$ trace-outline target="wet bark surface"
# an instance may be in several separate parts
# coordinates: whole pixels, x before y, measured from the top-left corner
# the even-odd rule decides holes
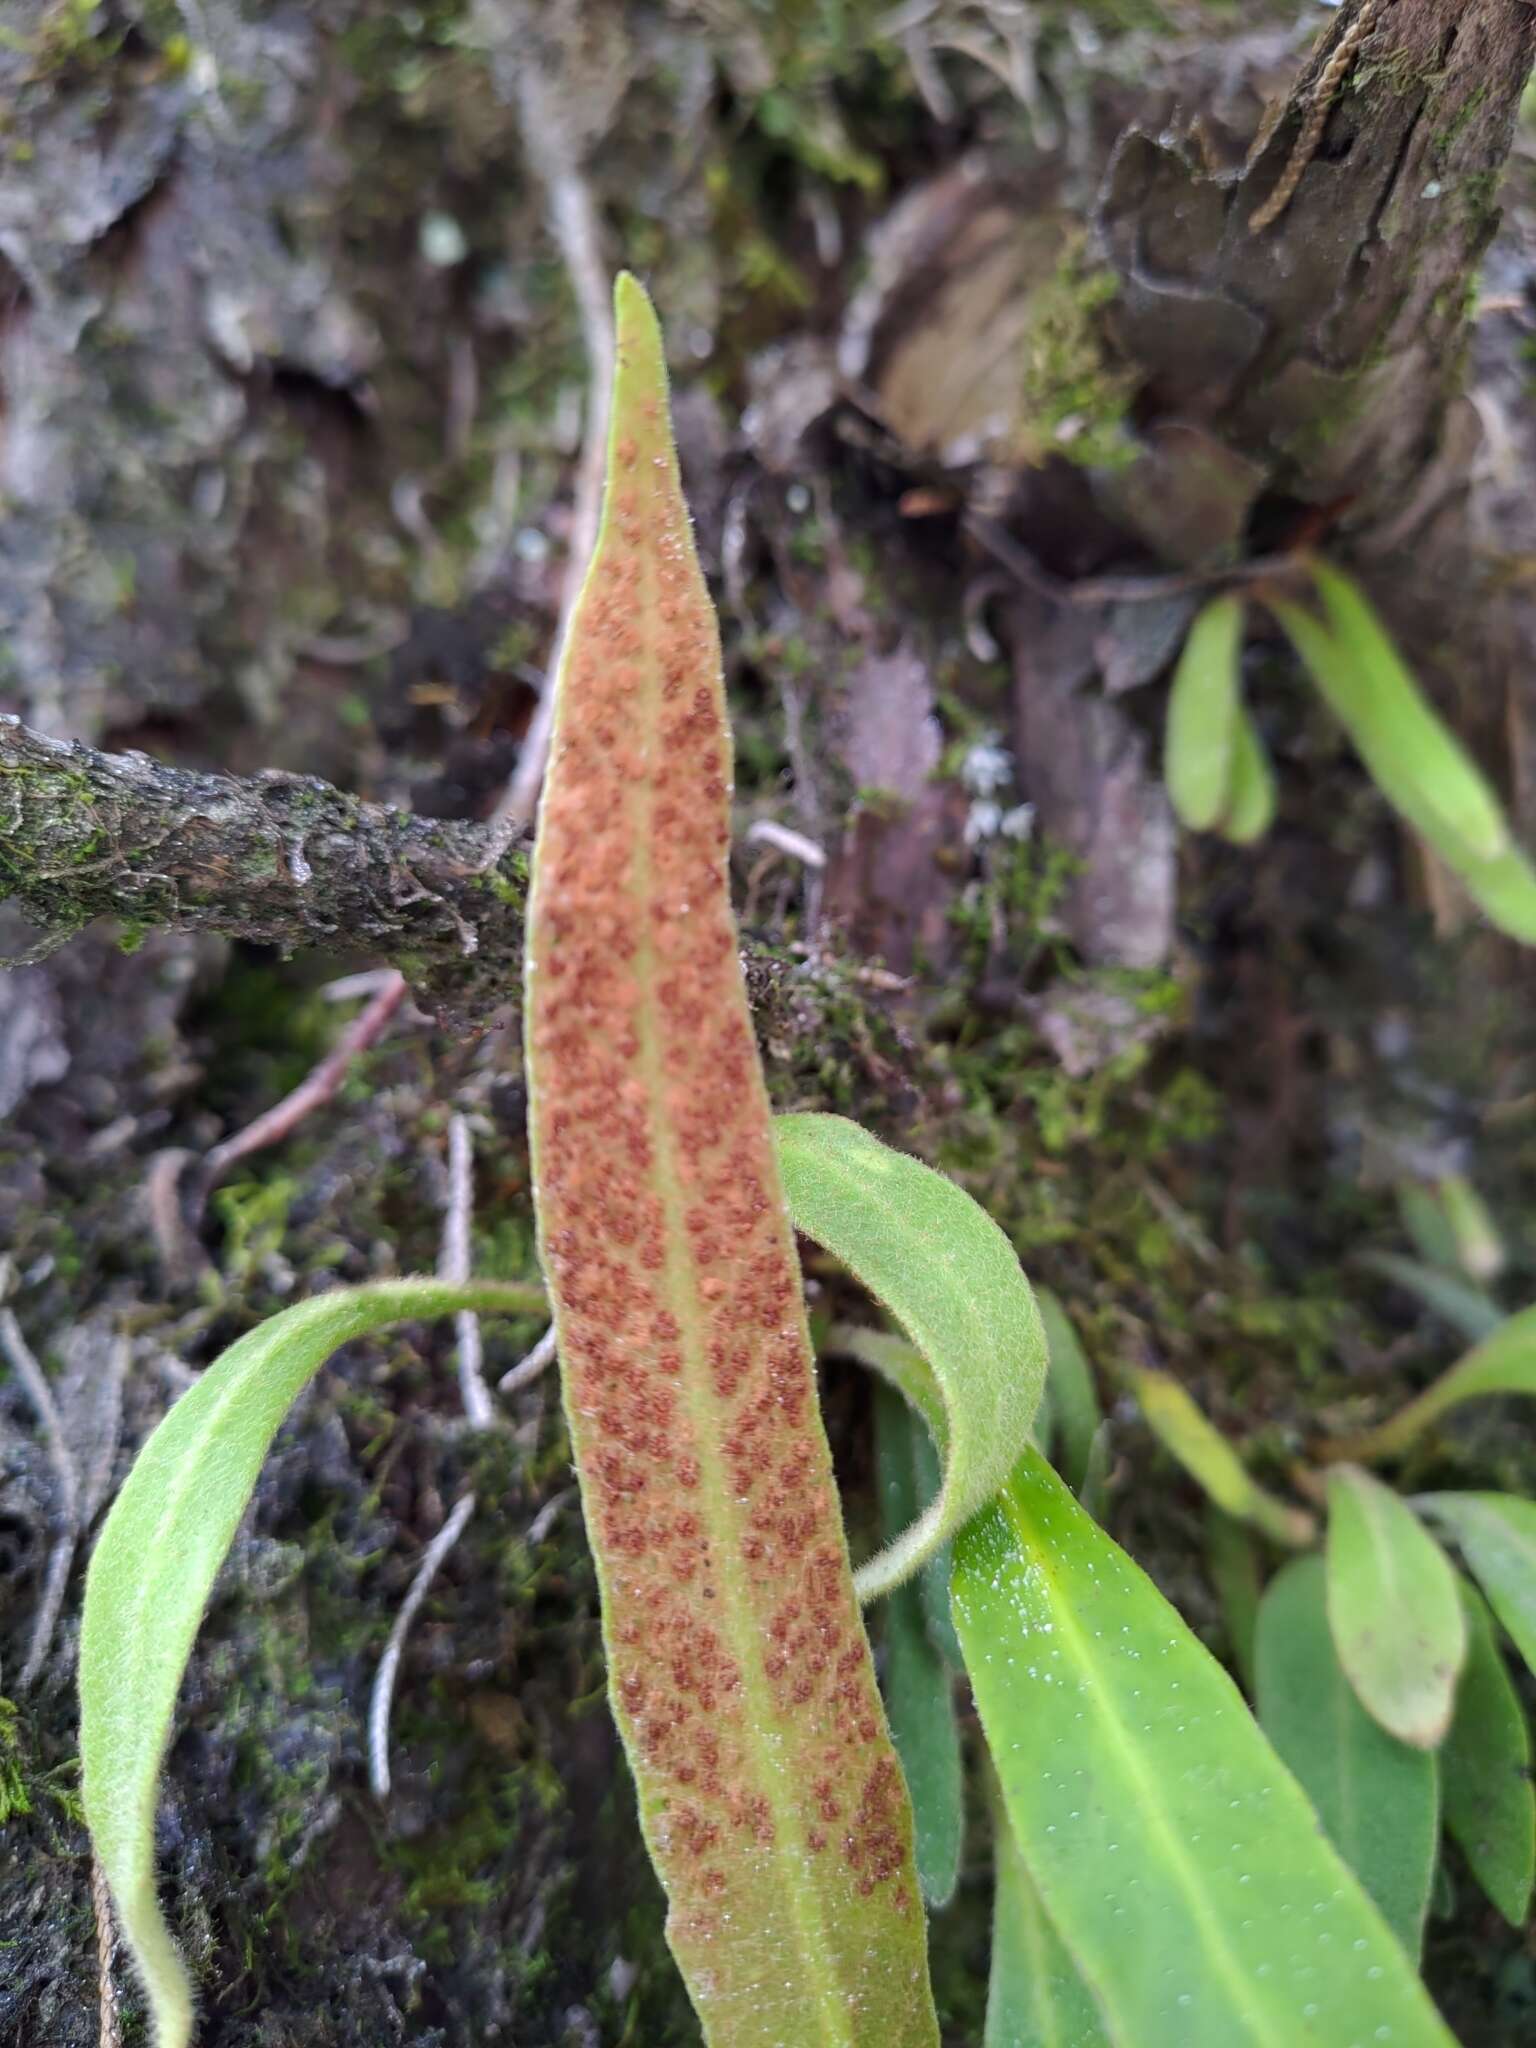
[[[0,980],[0,1223],[10,1310],[51,1376],[81,1466],[118,1472],[184,1380],[259,1316],[317,1284],[432,1267],[442,1231],[448,1110],[472,1119],[478,1267],[523,1276],[533,1260],[514,983],[524,846],[493,859],[488,823],[524,740],[556,627],[581,449],[588,341],[560,239],[586,196],[611,261],[643,270],[670,329],[685,471],[724,625],[738,747],[736,867],[760,1037],[780,1104],[845,1108],[963,1178],[1072,1307],[1107,1390],[1120,1363],[1166,1365],[1277,1475],[1323,1414],[1369,1414],[1455,1354],[1449,1334],[1362,1275],[1354,1254],[1398,1243],[1397,1187],[1465,1168],[1509,1225],[1508,1307],[1530,1296],[1529,969],[1447,900],[1262,638],[1248,680],[1283,783],[1278,830],[1251,854],[1178,837],[1157,774],[1162,683],[1201,596],[1306,541],[1362,573],[1448,711],[1527,812],[1531,795],[1530,336],[1536,312],[1536,173],[1516,119],[1536,29],[1520,0],[1395,0],[1377,11],[1282,217],[1254,232],[1352,19],[1148,6],[935,11],[891,42],[868,9],[425,5],[22,1],[0,39],[0,697],[22,726],[0,729],[0,949],[69,942]],[[167,1901],[202,1981],[207,2048],[693,2041],[605,1711],[593,1592],[552,1384],[525,1388],[483,1434],[458,1420],[450,1331],[351,1347],[286,1429],[214,1602],[184,1694],[161,1825]],[[60,1528],[57,1475],[15,1380],[0,1391],[0,1834],[0,2041],[49,2048],[98,2040],[98,1986],[70,1693],[79,1565],[38,1682],[17,1686]],[[184,1171],[300,1081],[354,1013],[326,984],[388,961],[417,991],[336,1097],[190,1209]],[[1199,1556],[1200,1504],[1117,1410],[1113,1527],[1220,1650],[1223,1630]],[[1458,1903],[1431,1926],[1430,1979],[1468,2042],[1522,2039],[1536,1997],[1528,1956],[1452,1872]],[[395,1712],[391,1801],[368,1794],[362,1728],[371,1676],[422,1549],[469,1486],[481,1504],[411,1637]],[[989,1876],[981,1843],[933,1947],[948,2040],[980,2039]],[[1422,1483],[1530,1486],[1519,1434],[1471,1421]],[[869,1506],[863,1390],[834,1374],[825,1391],[856,1534]],[[486,1327],[494,1374],[539,1331]],[[1272,94],[1284,110],[1248,168],[1244,158]]]

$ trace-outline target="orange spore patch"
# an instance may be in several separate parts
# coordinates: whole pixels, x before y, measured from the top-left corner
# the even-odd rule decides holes
[[[569,645],[542,816],[530,921],[527,1038],[542,1250],[558,1318],[567,1410],[603,1590],[613,1708],[638,1763],[659,1863],[675,1900],[723,1907],[689,1924],[728,1925],[734,1894],[785,1832],[814,1853],[838,1842],[852,1888],[867,1896],[906,1871],[906,1795],[884,1736],[874,1676],[850,1583],[827,1447],[815,1408],[814,1368],[728,902],[729,750],[717,633],[678,486],[664,408],[625,385],[637,368],[621,368],[610,514]],[[789,1748],[807,1764],[767,1783],[758,1726],[767,1715],[769,1748]],[[812,1756],[835,1757],[832,1775],[817,1775]]]

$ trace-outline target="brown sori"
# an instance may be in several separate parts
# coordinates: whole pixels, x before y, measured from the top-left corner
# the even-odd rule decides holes
[[[623,278],[617,291],[618,355],[604,524],[566,646],[531,895],[526,1033],[541,1254],[556,1307],[566,1407],[602,1596],[612,1704],[636,1774],[646,1837],[672,1903],[668,1934],[712,2041],[846,2043],[893,2048],[935,2041],[906,1792],[888,1735],[852,1582],[815,1382],[793,1238],[774,1162],[769,1108],[746,1001],[728,892],[730,757],[717,626],[693,545],[672,442],[659,329],[642,289]]]

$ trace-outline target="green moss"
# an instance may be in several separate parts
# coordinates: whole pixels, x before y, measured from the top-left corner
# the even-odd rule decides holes
[[[224,1231],[222,1267],[225,1284],[241,1289],[282,1246],[298,1184],[285,1173],[277,1173],[266,1179],[248,1176],[215,1190],[210,1203]]]
[[[18,1708],[8,1699],[0,1696],[0,1828],[15,1815],[26,1815],[32,1811],[32,1803],[21,1767],[21,1750],[18,1726]]]
[[[1475,88],[1444,127],[1436,132],[1432,147],[1432,159],[1439,169],[1446,166],[1460,138],[1488,100],[1490,89],[1485,83]]]
[[[1065,253],[1055,274],[1033,294],[1023,353],[1019,457],[1037,465],[1055,456],[1086,468],[1114,470],[1128,467],[1137,454],[1127,420],[1135,388],[1134,375],[1114,362],[1104,342],[1099,316],[1115,296],[1119,285],[1113,272],[1090,265],[1080,239]]]
[[[526,901],[529,875],[529,857],[522,849],[516,849],[503,857],[496,867],[486,871],[484,885],[498,901],[514,909],[521,909]]]

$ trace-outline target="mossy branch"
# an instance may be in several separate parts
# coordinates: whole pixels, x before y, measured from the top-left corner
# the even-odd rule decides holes
[[[520,995],[529,835],[518,837],[497,859],[488,826],[428,819],[361,800],[315,778],[269,773],[247,778],[189,772],[136,753],[112,754],[42,736],[10,717],[0,717],[0,900],[14,900],[38,933],[37,953],[50,953],[95,919],[118,919],[129,933],[157,929],[208,933],[296,951],[307,948],[367,954],[400,968],[421,1001],[451,1026],[475,1027]],[[839,978],[807,974],[768,948],[747,946],[742,954],[755,1021],[769,1058],[817,1077],[847,1049],[886,1091],[896,1077],[872,1046],[890,1036]],[[845,1107],[843,1089],[812,1085],[807,1098]]]
[[[40,934],[39,951],[49,951],[98,917],[122,920],[130,931],[153,928],[214,933],[295,951],[306,946],[371,954],[398,967],[425,1002],[448,1020],[482,1023],[520,984],[528,841],[516,841],[493,863],[487,831],[477,825],[426,819],[358,799],[315,778],[269,773],[246,779],[191,772],[133,753],[113,755],[41,736],[9,718],[0,721],[0,895],[13,898]]]

